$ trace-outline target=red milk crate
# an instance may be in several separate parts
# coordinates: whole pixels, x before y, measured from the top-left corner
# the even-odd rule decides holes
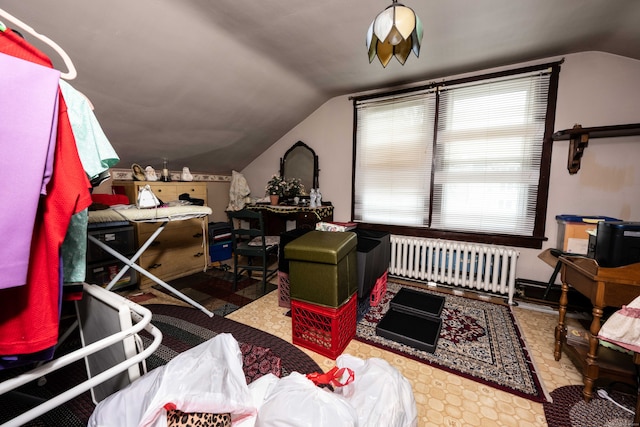
[[[278,270],[278,303],[280,307],[290,308],[291,304],[290,303],[290,286],[289,277],[288,273],[283,272]]]
[[[383,273],[383,275],[378,278],[372,289],[370,296],[370,306],[373,307],[378,305],[382,299],[387,290],[387,286],[388,270]]]
[[[292,339],[293,343],[314,351],[335,360],[343,351],[355,334],[356,330],[357,294],[355,294],[339,308],[331,308],[308,303],[296,300],[291,300],[292,327]]]

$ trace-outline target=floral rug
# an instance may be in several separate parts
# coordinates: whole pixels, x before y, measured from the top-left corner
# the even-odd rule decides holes
[[[406,285],[388,281],[387,290],[378,306],[372,307],[357,324],[356,339],[405,356],[453,373],[523,397],[538,402],[546,402],[543,389],[509,306],[458,296]],[[443,321],[435,352],[430,353],[376,335],[376,326],[389,308],[390,301],[403,286],[429,293],[445,296],[445,302],[441,317]]]

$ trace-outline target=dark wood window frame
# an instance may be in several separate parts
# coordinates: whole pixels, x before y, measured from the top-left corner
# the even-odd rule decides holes
[[[552,148],[560,67],[563,61],[548,63],[453,80],[445,82],[449,86],[466,83],[492,79],[539,71],[551,68],[545,124],[536,207],[536,213],[533,232],[533,236],[524,236],[463,232],[435,229],[358,222],[358,227],[364,229],[384,231],[394,234],[403,235],[503,245],[518,247],[540,249],[543,242],[547,240],[545,236],[545,221],[546,221]],[[434,83],[412,88],[360,96],[352,98],[354,105],[352,185],[351,218],[354,219],[355,184],[356,152],[356,133],[357,125],[356,102],[364,100],[391,96],[416,91],[425,90],[443,84],[443,82]]]

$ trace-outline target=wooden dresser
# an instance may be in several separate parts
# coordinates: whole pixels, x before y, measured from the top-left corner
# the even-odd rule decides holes
[[[208,264],[208,222],[205,217],[203,231],[203,219],[195,219],[170,222],[162,233],[156,238],[152,244],[141,256],[138,262],[140,266],[164,281],[168,281],[204,270]],[[203,199],[207,206],[207,182],[158,182],[136,181],[113,181],[112,186],[116,192],[121,192],[127,195],[131,203],[135,203],[139,187],[149,184],[158,198],[164,202],[178,200],[180,194],[187,193],[190,198]],[[146,241],[151,234],[158,228],[159,224],[155,223],[135,223],[136,242],[138,246]],[[147,289],[156,283],[143,275],[140,279],[140,289]]]

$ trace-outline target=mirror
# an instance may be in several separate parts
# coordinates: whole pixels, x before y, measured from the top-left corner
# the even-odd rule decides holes
[[[280,160],[280,175],[286,179],[293,178],[300,178],[306,193],[308,195],[311,188],[318,188],[318,158],[313,149],[312,149],[300,140],[290,148]]]

